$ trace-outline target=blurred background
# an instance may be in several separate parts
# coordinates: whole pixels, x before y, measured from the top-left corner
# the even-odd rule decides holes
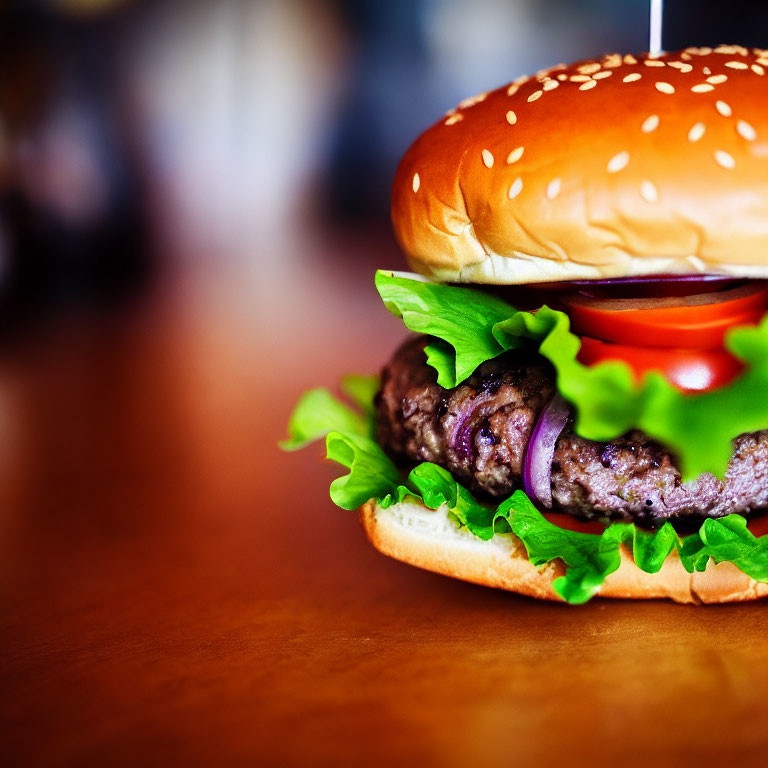
[[[389,0],[157,0],[6,0],[0,13],[0,288],[4,317],[39,312],[46,308],[97,301],[105,305],[132,291],[146,290],[147,281],[180,260],[250,261],[267,283],[279,260],[280,242],[318,227],[339,232],[361,226],[379,227],[387,240],[389,186],[398,159],[415,136],[460,99],[548,65],[612,51],[645,50],[648,38],[648,0]],[[759,3],[667,0],[663,41],[668,49],[733,40],[748,45],[765,44],[768,9]],[[371,245],[348,254],[350,259],[379,263]],[[291,262],[303,258],[300,250],[284,254]]]
[[[61,764],[61,754],[82,755],[98,740],[126,731],[125,764],[148,764],[147,755],[163,755],[171,732],[196,756],[194,738],[229,711],[218,698],[216,711],[202,709],[196,727],[168,713],[167,700],[142,688],[144,677],[168,666],[141,666],[144,655],[188,646],[148,635],[149,628],[175,626],[192,635],[183,606],[198,606],[214,619],[196,628],[208,637],[232,619],[215,613],[222,606],[249,606],[237,626],[245,626],[260,595],[294,601],[286,615],[312,615],[326,604],[340,623],[348,604],[368,600],[353,568],[362,563],[371,575],[388,566],[365,547],[352,521],[327,502],[326,486],[334,471],[307,456],[285,456],[276,451],[290,408],[305,387],[334,383],[342,373],[377,371],[403,336],[400,324],[382,309],[371,284],[375,267],[404,267],[389,229],[388,192],[398,159],[416,135],[461,99],[557,62],[648,48],[647,0],[23,0],[6,0],[0,4],[0,604],[2,656],[16,665],[1,679],[14,699],[1,718],[14,736],[3,745],[45,765]],[[663,44],[667,49],[729,42],[768,47],[768,3],[666,0]],[[299,509],[312,524],[284,533]],[[233,743],[252,729],[230,718]],[[168,672],[163,696],[186,688]],[[129,638],[136,638],[132,666],[123,664]],[[116,710],[125,718],[116,725],[103,725]],[[92,670],[89,653],[108,659]],[[286,721],[294,733],[310,724]],[[381,570],[381,584],[393,583],[391,573]]]

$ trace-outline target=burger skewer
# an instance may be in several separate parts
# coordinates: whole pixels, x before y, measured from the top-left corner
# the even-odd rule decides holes
[[[663,0],[650,0],[649,48],[649,55],[654,58],[659,56],[662,52],[663,3]]]

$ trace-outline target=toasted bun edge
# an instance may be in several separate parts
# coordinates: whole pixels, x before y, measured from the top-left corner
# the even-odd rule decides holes
[[[412,269],[438,281],[512,284],[664,274],[715,273],[748,278],[768,278],[768,51],[720,45],[716,48],[691,48],[658,56],[613,54],[568,65],[558,65],[463,101],[417,139],[403,158],[393,183],[392,216],[396,236]]]
[[[558,560],[541,567],[534,566],[528,559],[524,544],[513,534],[501,534],[486,542],[458,527],[448,517],[445,509],[431,510],[414,500],[405,501],[384,509],[371,499],[359,509],[360,521],[371,544],[383,554],[423,569],[476,584],[503,589],[534,598],[562,601],[552,588],[552,582],[565,572]],[[629,552],[622,547],[620,568],[608,576],[597,593],[600,597],[632,599],[668,598],[678,603],[705,604],[747,601],[768,596],[768,584],[755,581],[731,563],[710,563],[704,572],[687,573],[675,552],[669,556],[658,574],[647,574],[635,565]]]

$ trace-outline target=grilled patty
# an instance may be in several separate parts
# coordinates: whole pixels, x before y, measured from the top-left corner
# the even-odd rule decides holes
[[[426,364],[424,349],[428,337],[416,337],[404,344],[383,371],[381,388],[376,398],[378,441],[392,457],[404,464],[429,460],[449,470],[458,481],[486,498],[503,498],[522,485],[522,465],[528,440],[539,413],[554,392],[554,374],[548,363],[538,356],[513,351],[481,365],[471,377],[454,389],[446,390],[436,383],[436,371]],[[734,450],[724,482],[706,473],[693,482],[683,483],[668,451],[637,430],[604,444],[579,438],[568,425],[557,442],[552,469],[553,511],[565,512],[581,518],[632,521],[644,526],[654,526],[666,521],[695,523],[706,517],[719,517],[735,512],[748,516],[768,509],[768,430],[739,436],[734,442]]]

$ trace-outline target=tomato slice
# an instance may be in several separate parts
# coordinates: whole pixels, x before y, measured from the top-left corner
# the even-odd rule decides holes
[[[587,521],[581,520],[569,514],[553,512],[542,512],[542,514],[547,520],[560,528],[571,531],[581,533],[602,534],[606,528],[604,524],[597,521]]]
[[[607,526],[597,521],[583,521],[576,518],[571,515],[562,513],[542,512],[545,519],[563,529],[581,533],[602,534]],[[747,527],[752,534],[758,537],[768,534],[768,515],[763,515],[759,517],[753,518],[747,520]]]
[[[764,281],[747,283],[728,290],[680,297],[650,298],[603,298],[577,293],[566,295],[563,300],[576,332],[596,339],[634,346],[661,348],[712,349],[722,346],[725,332],[732,326],[756,324],[764,313],[768,302],[768,288]]]
[[[750,532],[754,535],[758,537],[768,534],[768,515],[764,515],[760,517],[748,519],[747,526]]]
[[[733,381],[744,368],[739,360],[723,349],[666,349],[609,343],[588,337],[582,337],[582,346],[577,359],[586,365],[590,365],[609,360],[621,360],[628,364],[640,381],[648,371],[660,371],[674,385],[683,391],[698,392],[707,391],[721,387]]]

